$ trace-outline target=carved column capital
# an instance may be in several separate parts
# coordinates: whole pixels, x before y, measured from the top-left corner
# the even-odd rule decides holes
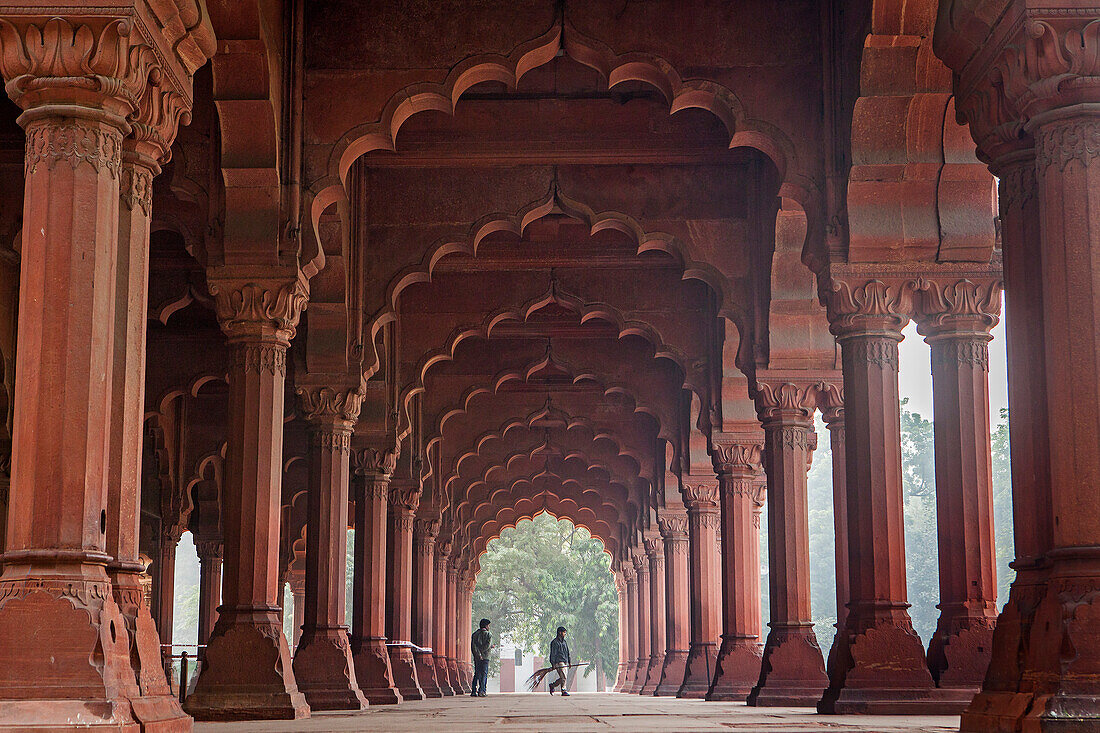
[[[929,336],[958,332],[987,335],[999,318],[1003,280],[998,273],[983,279],[930,277],[921,276],[914,280],[912,286],[916,296],[916,318],[918,322],[918,330],[922,335]]]
[[[622,572],[625,584],[626,584],[629,592],[633,592],[637,585],[637,577],[632,561],[624,560],[622,564]]]
[[[341,430],[347,434],[347,450],[350,450],[350,432],[357,421],[365,394],[362,388],[358,386],[350,389],[341,387],[302,385],[295,390],[299,400],[299,406],[302,417],[314,427]]]
[[[658,525],[662,537],[666,542],[687,541],[688,523],[686,512],[676,511],[664,511],[658,517]],[[665,549],[667,554],[670,548],[667,543]]]
[[[440,526],[439,520],[432,518],[418,517],[414,517],[412,532],[414,549],[419,554],[424,555],[431,551],[434,547],[436,538],[438,534]]]
[[[219,560],[223,559],[224,545],[222,539],[218,538],[205,538],[196,540],[196,553],[200,561]]]
[[[210,293],[214,296],[216,314],[220,324],[230,341],[252,341],[272,342],[285,348],[294,337],[301,314],[307,306],[309,293],[308,282],[301,273],[289,280],[277,279],[253,280],[225,275],[212,271],[208,276]],[[282,369],[285,374],[285,354]]]
[[[383,476],[388,478],[395,471],[398,454],[396,450],[384,450],[368,447],[352,451],[352,467],[357,474],[367,476]]]
[[[799,370],[757,370],[754,397],[759,417],[764,425],[779,423],[811,426],[815,409],[841,399],[838,385],[841,381],[839,373]]]
[[[705,511],[711,509],[717,509],[719,502],[719,488],[716,480],[697,480],[693,479],[688,482],[684,482],[682,492],[684,497],[684,501],[689,513],[696,511]]]
[[[634,568],[635,575],[640,578],[644,575],[644,576],[648,577],[649,573],[649,568],[648,559],[644,553],[645,552],[636,552],[630,557]]]
[[[716,473],[723,475],[749,475],[760,468],[764,437],[760,430],[738,433],[715,433],[712,437],[712,459]]]
[[[832,333],[839,338],[869,333],[885,335],[900,341],[901,331],[908,322],[911,308],[909,293],[904,279],[885,277],[881,279],[874,274],[833,272],[827,279],[822,279],[822,301],[826,307]]]
[[[656,563],[656,566],[662,566],[664,561],[664,547],[660,536],[648,537],[643,540],[646,553],[651,563]]]

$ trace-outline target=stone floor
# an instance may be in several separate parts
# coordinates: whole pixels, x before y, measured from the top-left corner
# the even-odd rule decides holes
[[[473,699],[468,696],[407,703],[397,706],[376,706],[362,713],[320,713],[308,720],[293,722],[203,723],[195,725],[196,733],[227,733],[231,731],[279,732],[288,731],[333,731],[461,733],[490,730],[524,733],[547,730],[556,733],[603,731],[682,733],[693,731],[760,731],[766,733],[791,733],[869,731],[880,733],[922,733],[958,731],[959,717],[951,716],[872,717],[868,716],[821,716],[806,708],[748,708],[742,704],[721,703],[597,693],[576,693],[566,699],[546,694],[509,694]]]

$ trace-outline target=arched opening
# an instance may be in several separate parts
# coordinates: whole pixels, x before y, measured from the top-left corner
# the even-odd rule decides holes
[[[571,691],[605,691],[613,681],[612,673],[618,662],[619,629],[618,602],[610,565],[611,558],[600,540],[565,517],[559,518],[545,510],[528,519],[522,519],[489,541],[480,559],[473,594],[472,618],[475,629],[482,618],[488,618],[496,646],[490,656],[489,690],[500,692],[523,692],[527,676],[548,665],[548,646],[558,626],[565,626],[573,663],[586,665],[574,668],[569,681]],[[553,672],[535,691],[543,691],[556,676]]]

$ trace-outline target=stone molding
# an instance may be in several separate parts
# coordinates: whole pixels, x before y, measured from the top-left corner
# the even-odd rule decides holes
[[[216,314],[221,327],[231,341],[272,338],[285,347],[293,339],[301,314],[307,306],[309,293],[307,281],[301,276],[290,281],[278,280],[250,281],[210,274],[209,290],[214,297]]]

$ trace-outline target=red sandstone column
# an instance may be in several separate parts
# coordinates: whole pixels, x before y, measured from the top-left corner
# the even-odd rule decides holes
[[[112,378],[111,434],[109,439],[106,550],[114,559],[107,565],[115,599],[125,619],[132,645],[130,652],[142,699],[133,701],[135,717],[144,725],[190,728],[190,722],[166,681],[157,627],[145,603],[141,579],[143,566],[138,553],[141,463],[145,400],[146,305],[148,298],[148,256],[153,180],[167,155],[181,115],[180,98],[150,86],[143,97],[130,136],[124,140],[120,173],[120,204],[114,300]]]
[[[161,656],[165,658],[171,654],[171,645],[173,641],[174,615],[174,582],[176,551],[182,535],[178,527],[164,528],[162,525],[157,546],[158,552],[153,562],[153,603],[152,612],[162,645]]]
[[[904,286],[862,277],[853,284],[834,274],[833,292],[829,301],[831,326],[842,347],[846,428],[850,602],[845,632],[838,635],[829,687],[818,708],[825,713],[906,713],[961,710],[961,702],[970,695],[935,689],[919,637],[914,633],[908,611],[905,570],[898,381],[898,345],[906,320]]]
[[[929,644],[928,662],[937,686],[963,688],[977,693],[988,667],[997,612],[991,453],[988,387],[988,343],[999,316],[1001,284],[998,276],[983,281],[926,279],[917,282],[922,294],[918,328],[931,348],[934,403],[937,514],[940,597],[938,626]]]
[[[647,559],[642,551],[636,551],[632,558],[634,567],[637,587],[636,613],[637,625],[636,646],[638,662],[634,683],[629,692],[634,693],[640,693],[646,684],[649,667],[649,655],[651,647],[651,621],[649,564]]]
[[[649,602],[651,622],[650,641],[650,655],[645,684],[641,691],[641,695],[653,695],[659,682],[666,648],[666,624],[665,563],[663,541],[659,536],[645,538],[645,545],[649,569]]]
[[[209,639],[218,615],[222,581],[223,543],[221,539],[216,538],[198,539],[196,546],[200,567],[198,635],[198,645],[205,645]]]
[[[762,436],[756,431],[743,436],[724,434],[715,437],[713,458],[721,492],[721,514],[724,546],[721,554],[723,575],[722,587],[724,632],[715,668],[714,680],[707,694],[707,700],[743,701],[760,678],[761,656],[760,632],[761,628],[760,607],[759,527],[755,520],[758,487],[757,477],[761,460]]]
[[[435,540],[439,530],[439,520],[419,517],[414,519],[413,538],[412,588],[413,594],[413,643],[422,648],[432,649],[434,644],[433,627],[433,588],[434,582],[433,559]],[[426,698],[437,698],[443,696],[437,678],[433,653],[416,651],[414,655],[418,680]]]
[[[447,571],[447,649],[448,671],[452,686],[456,693],[469,693],[469,687],[468,682],[461,673],[458,664],[458,650],[463,641],[459,637],[459,615],[458,585],[459,565],[461,559],[456,551],[452,555]]]
[[[301,718],[310,711],[296,684],[288,646],[283,634],[278,579],[278,550],[286,353],[309,293],[300,272],[283,279],[253,280],[224,271],[208,274],[218,316],[230,348],[228,446],[225,467],[223,503],[224,550],[222,607],[206,652],[206,663],[184,708],[198,719]]]
[[[690,643],[690,625],[688,563],[688,519],[685,511],[677,509],[665,509],[657,519],[664,542],[666,565],[666,596],[667,648],[659,682],[654,694],[658,696],[675,696],[684,679],[687,659]]]
[[[469,641],[472,635],[472,595],[475,585],[475,578],[472,570],[468,565],[462,572],[460,577],[461,599],[461,615],[459,643],[460,655],[462,659],[464,676],[468,681],[471,692],[473,673],[472,654]]]
[[[408,646],[412,638],[412,537],[414,516],[419,504],[421,489],[418,483],[392,480],[389,492],[390,511],[388,527],[387,600],[387,611],[390,664],[394,682],[404,700],[421,700],[425,697],[419,685],[412,649]]]
[[[305,596],[306,583],[304,567],[288,570],[287,577],[292,600],[291,619],[292,626],[288,635],[292,652],[296,652],[301,639],[304,622]]]
[[[294,655],[293,668],[300,688],[312,710],[362,710],[368,704],[358,686],[351,657],[345,620],[347,539],[351,436],[364,397],[357,384],[355,388],[310,385],[297,388],[301,410],[310,432],[308,515],[306,534],[306,581],[302,636]]]
[[[371,704],[394,704],[403,701],[393,682],[386,642],[386,534],[388,507],[388,485],[395,458],[368,448],[356,453],[357,480],[354,523],[355,537],[355,561],[353,587],[353,629],[351,643],[356,679],[363,694]]]
[[[830,442],[832,465],[832,485],[833,501],[835,573],[837,614],[836,633],[828,655],[827,668],[831,675],[836,665],[837,635],[845,629],[849,596],[848,563],[848,543],[847,506],[844,415],[844,407],[835,405],[823,410],[823,419],[830,433]]]
[[[214,49],[208,24],[197,23],[169,44],[160,30],[123,3],[77,18],[50,17],[54,10],[32,4],[7,8],[0,38],[4,51],[0,66],[9,95],[24,111],[18,121],[27,132],[17,362],[20,383],[15,402],[10,488],[0,590],[0,727],[46,729],[80,723],[117,729],[145,722],[188,728],[179,708],[165,699],[155,630],[132,579],[137,573],[137,498],[122,493],[135,485],[122,461],[123,436],[114,432],[116,415],[131,437],[141,429],[129,423],[143,376],[136,373],[141,355],[130,354],[117,368],[126,370],[129,400],[118,404],[113,374],[117,346],[117,258],[124,238],[129,253],[149,213],[143,209],[120,236],[119,206],[123,140],[134,121],[135,141],[143,134],[152,95],[174,116],[170,130],[190,105],[190,76]],[[123,580],[116,595],[104,566],[114,557],[113,572]],[[130,196],[137,162],[130,158],[124,195]],[[131,340],[142,326],[125,333],[124,348],[142,348]],[[152,74],[165,88],[153,94],[146,85]],[[118,470],[113,492],[108,489],[113,457]],[[139,683],[132,663],[143,664]],[[149,199],[138,190],[138,208]]]
[[[760,677],[747,700],[751,706],[803,706],[816,704],[827,683],[823,658],[813,628],[810,600],[807,491],[806,485],[814,406],[812,390],[805,384],[779,380],[775,383],[760,381],[757,404],[765,435],[764,463],[767,477],[770,607],[770,628],[763,653]]]
[[[622,692],[627,684],[628,669],[629,665],[628,660],[627,616],[628,612],[627,607],[626,587],[625,580],[620,571],[612,570],[618,598],[618,625],[619,631],[618,658],[618,664],[616,680],[613,692]]]
[[[453,696],[456,692],[451,683],[447,660],[447,641],[448,637],[447,620],[447,572],[451,547],[450,543],[437,540],[435,550],[433,592],[433,654],[436,670],[436,678],[443,696]]]
[[[720,522],[718,485],[716,479],[700,481],[692,477],[692,483],[684,483],[683,490],[689,523],[689,548],[691,603],[691,638],[684,679],[676,696],[687,698],[705,698],[714,674],[720,625],[721,588],[715,585],[714,578],[717,573],[718,555],[715,535]]]
[[[627,612],[625,618],[626,624],[625,635],[621,641],[625,646],[627,653],[627,668],[626,681],[621,692],[630,693],[635,689],[638,666],[638,625],[637,618],[638,608],[637,577],[631,560],[625,558],[622,562],[625,587],[625,596]]]
[[[1034,355],[1044,352],[1046,333],[1043,308],[1044,283],[1034,274],[1043,270],[1034,150],[1012,149],[999,156],[992,170],[1001,178],[999,199],[1007,311],[1005,327],[1008,357],[1009,422],[1012,475],[1014,551],[1016,576],[1007,602],[997,620],[992,643],[992,656],[982,689],[962,716],[962,731],[1015,731],[1018,719],[1030,708],[1033,695],[1047,675],[1048,662],[1041,657],[1045,650],[1039,647],[1037,655],[1031,655],[1029,640],[1036,613],[1047,588],[1048,564],[1043,556],[1052,546],[1053,519],[1048,498],[1051,484],[1046,373],[1046,361]]]

